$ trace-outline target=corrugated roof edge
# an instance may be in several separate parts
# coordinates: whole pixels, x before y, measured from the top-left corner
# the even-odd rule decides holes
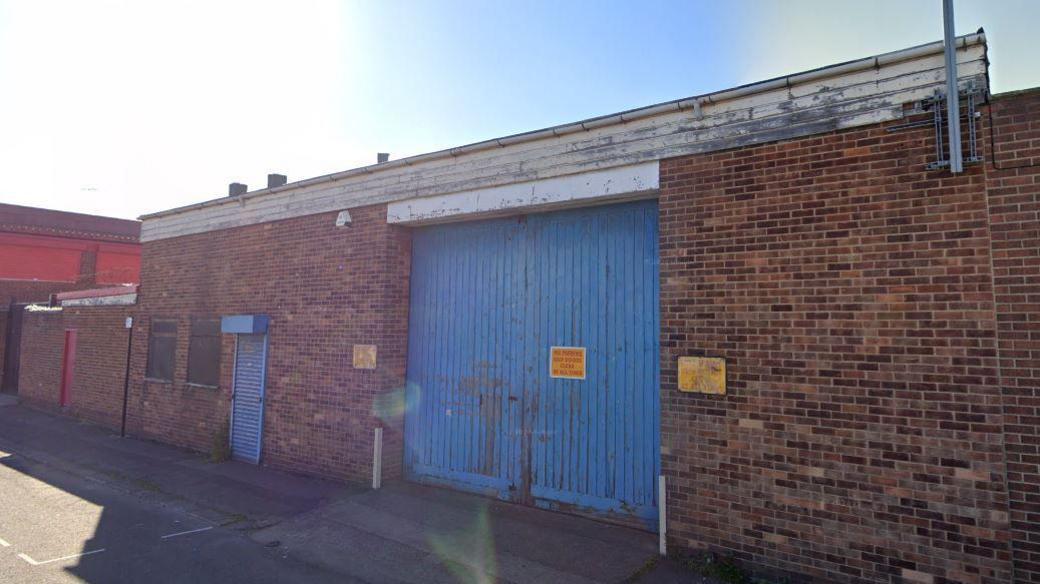
[[[697,107],[701,104],[711,104],[836,75],[878,67],[943,52],[943,40],[774,78],[701,95],[674,100],[574,122],[492,139],[306,179],[271,188],[259,189],[234,197],[223,197],[140,216],[139,219],[144,220],[171,215],[235,201],[337,180],[360,174],[369,174],[403,166],[407,166],[444,158],[453,157],[488,149],[507,146],[631,121],[674,111],[681,111]],[[958,48],[987,43],[984,31],[980,28],[978,32],[957,37],[956,42]]]

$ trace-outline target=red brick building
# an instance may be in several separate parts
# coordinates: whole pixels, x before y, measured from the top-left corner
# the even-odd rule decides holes
[[[941,42],[729,90],[288,184],[282,183],[144,217],[142,274],[131,352],[127,426],[129,433],[201,450],[225,448],[242,460],[344,480],[369,482],[373,474],[465,489],[524,504],[658,529],[663,508],[670,553],[708,549],[745,561],[756,570],[806,582],[1040,582],[1040,165],[1040,91],[990,96],[984,35],[957,39],[966,171],[949,173],[941,127],[945,72]]]
[[[129,355],[131,329],[127,325],[127,318],[133,319],[136,297],[136,285],[57,293],[56,306],[33,305],[23,311],[20,345],[22,357],[19,372],[19,398],[22,403],[41,409],[66,414],[118,431],[122,430],[125,395],[126,366]]]
[[[0,204],[0,376],[0,386],[6,391],[15,391],[17,387],[17,342],[19,330],[17,316],[26,303],[47,302],[52,294],[64,291],[138,282],[140,270],[140,222],[128,220],[4,204]]]

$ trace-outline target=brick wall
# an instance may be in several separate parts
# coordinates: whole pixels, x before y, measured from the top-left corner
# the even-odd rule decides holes
[[[1001,379],[1005,397],[1005,437],[1016,581],[1040,583],[1040,90],[995,98],[992,108],[994,150],[986,167],[993,245],[993,264]]]
[[[50,312],[26,312],[24,316],[19,394],[22,401],[32,406],[90,421],[114,430],[119,430],[121,426],[128,331],[124,326],[125,317],[132,315],[133,306],[100,306],[96,307],[67,307],[60,311]],[[59,407],[65,331],[70,329],[77,331],[74,373],[67,406]]]
[[[346,480],[368,480],[371,474],[373,428],[384,423],[385,477],[399,476],[402,459],[401,410],[406,351],[410,238],[406,229],[387,225],[385,205],[351,209],[352,226],[335,228],[336,212],[145,243],[139,300],[140,316],[135,329],[129,428],[132,433],[201,450],[210,450],[229,417],[234,335],[224,335],[220,388],[193,387],[186,383],[188,343],[191,317],[263,313],[271,318],[261,463],[275,467]],[[172,384],[144,379],[149,321],[157,316],[179,321],[175,378]],[[352,366],[353,344],[377,344],[378,362],[376,370],[355,370]]]
[[[993,297],[985,169],[977,164],[960,176],[924,170],[934,142],[930,129],[889,133],[873,126],[776,144],[661,161],[662,467],[669,479],[669,544],[686,549],[708,547],[745,559],[768,571],[796,573],[795,581],[1009,582],[1011,575],[995,312]],[[679,393],[676,386],[676,359],[684,354],[726,357],[729,395],[715,396]]]
[[[7,338],[9,334],[8,329],[8,322],[9,318],[8,311],[10,307],[9,306],[0,306],[0,390],[5,388],[4,380]]]
[[[77,348],[75,370],[68,411],[73,416],[91,421],[114,430],[119,430],[121,426],[129,330],[125,328],[125,318],[133,314],[133,306],[99,306],[95,307],[67,307],[63,309],[65,328],[77,330]]]
[[[27,311],[23,316],[22,327],[19,385],[19,395],[22,403],[50,411],[60,411],[59,398],[60,390],[65,328],[62,311],[34,312]]]
[[[798,581],[962,583],[1040,582],[1040,296],[1040,195],[1038,187],[1040,92],[994,100],[995,149],[989,148],[989,110],[982,120],[984,165],[972,165],[961,177],[924,169],[934,152],[930,128],[890,133],[880,126],[837,132],[788,142],[661,161],[662,470],[669,478],[669,543],[672,549],[712,548]],[[370,477],[372,428],[385,424],[384,475],[399,476],[403,457],[400,409],[406,357],[410,241],[408,230],[385,224],[385,206],[352,209],[353,226],[336,229],[332,213],[146,243],[132,363],[130,433],[208,451],[228,421],[234,338],[224,336],[220,388],[197,387],[185,383],[191,318],[263,313],[271,317],[263,464],[351,481]],[[727,357],[729,395],[707,396],[677,392],[674,365],[683,354]],[[144,379],[150,319],[171,317],[179,322],[175,379],[171,384]],[[353,344],[378,345],[377,370],[352,369]]]

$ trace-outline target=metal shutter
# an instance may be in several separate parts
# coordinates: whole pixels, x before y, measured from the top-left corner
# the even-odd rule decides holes
[[[265,381],[265,371],[267,343],[265,334],[238,334],[237,338],[233,388],[231,432],[231,452],[233,458],[255,464],[259,462],[261,449],[263,417],[263,404]]]

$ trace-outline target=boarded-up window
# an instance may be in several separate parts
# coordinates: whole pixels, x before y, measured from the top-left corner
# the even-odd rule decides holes
[[[195,319],[192,323],[192,327],[189,347],[188,368],[188,382],[203,385],[216,387],[219,383],[221,343],[220,319]]]
[[[176,347],[177,322],[173,320],[152,320],[151,325],[148,346],[148,357],[146,371],[146,377],[153,379],[172,381],[173,377]]]

